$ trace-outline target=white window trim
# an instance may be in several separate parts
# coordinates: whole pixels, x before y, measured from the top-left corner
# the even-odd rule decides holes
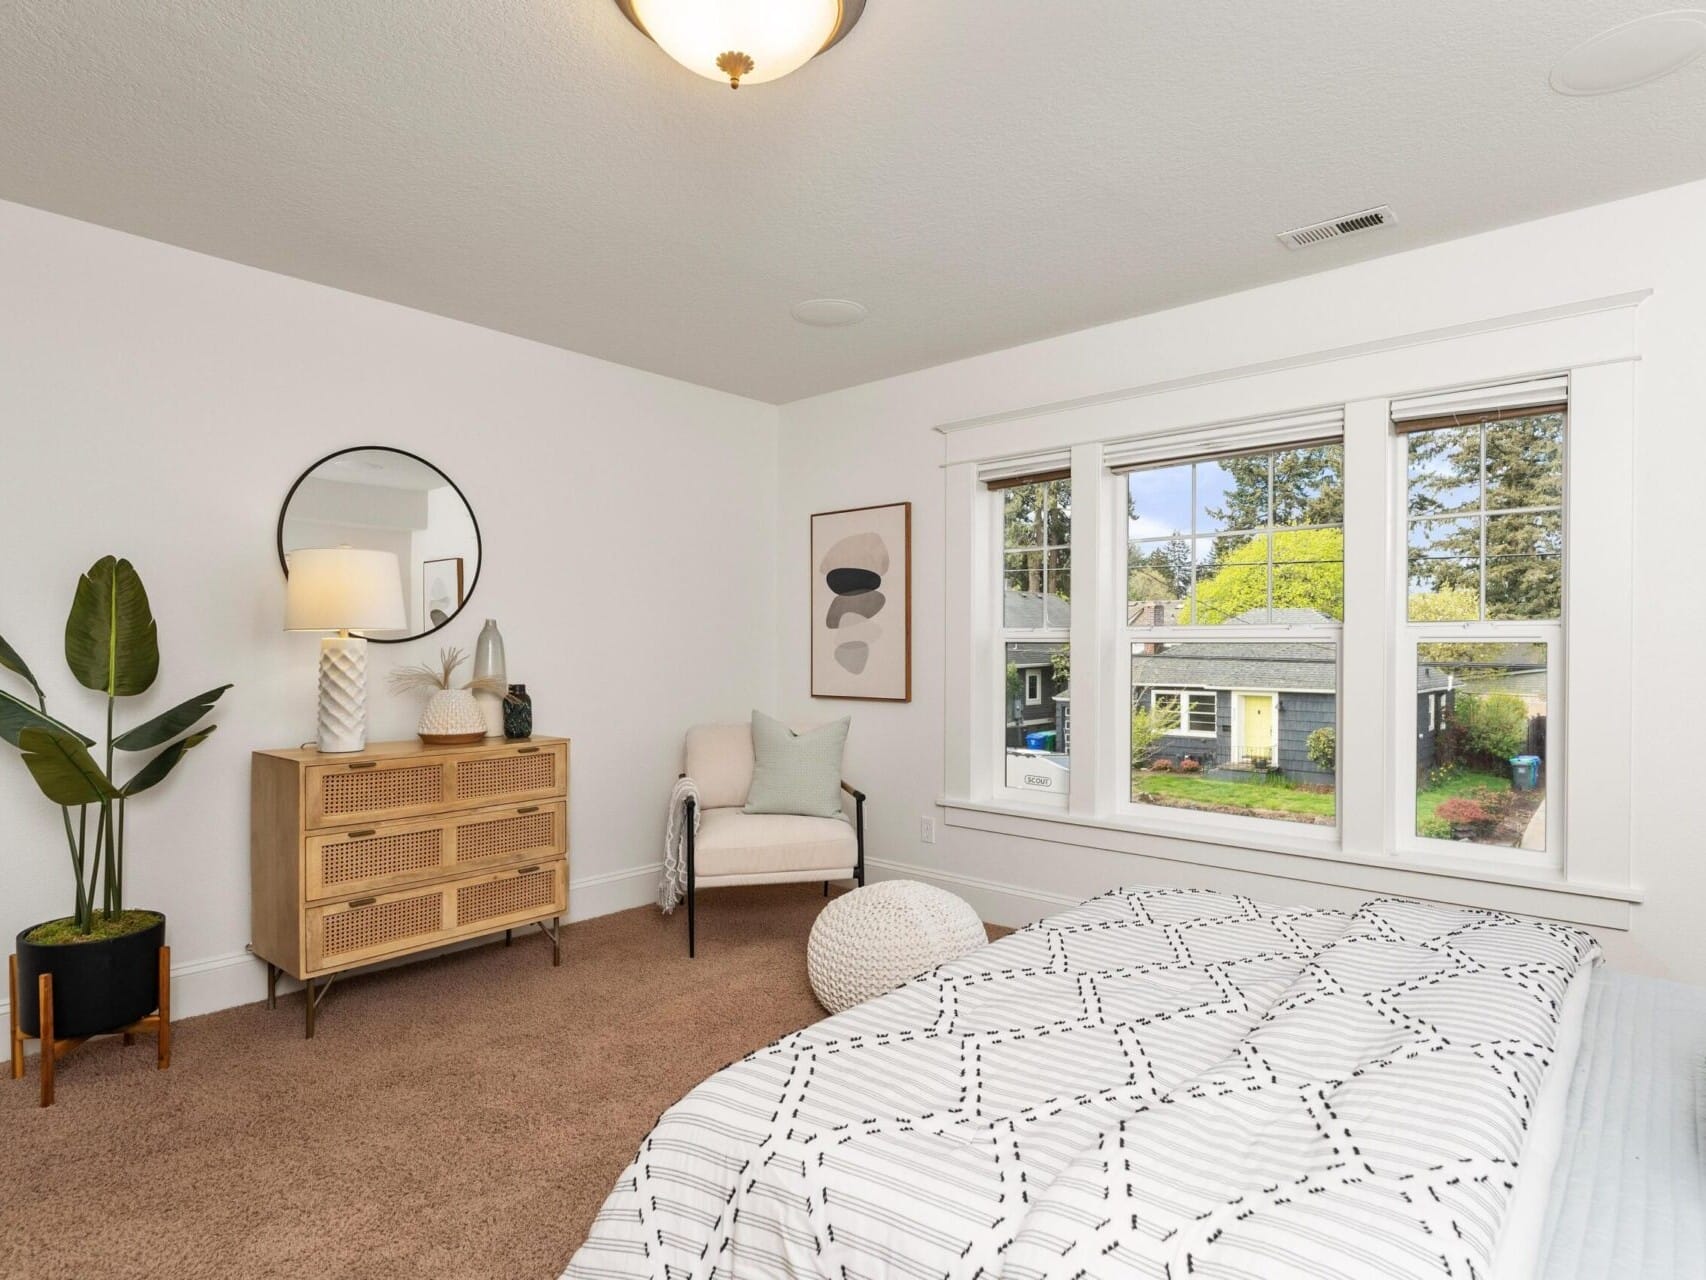
[[[1038,706],[1042,703],[1041,680],[1041,673],[1039,669],[1025,669],[1023,674],[1025,683],[1024,694],[1024,701],[1027,706]]]
[[[1199,689],[1192,690],[1158,687],[1150,689],[1149,696],[1151,715],[1156,713],[1155,700],[1157,696],[1171,696],[1179,699],[1180,715],[1180,728],[1166,730],[1166,736],[1213,738],[1217,736],[1218,705],[1218,694],[1215,690]],[[1191,718],[1187,699],[1193,693],[1199,695],[1208,694],[1216,698],[1216,710],[1211,715],[1211,726],[1206,731],[1187,728]]]
[[[1596,300],[1182,380],[947,428],[945,794],[947,824],[1265,875],[1437,898],[1622,929],[1641,891],[1632,883],[1631,707],[1633,459],[1627,443],[1635,432],[1636,315],[1645,293]],[[1122,779],[1106,745],[1118,738],[1118,689],[1130,689],[1129,651],[1120,677],[1125,560],[1091,533],[1112,523],[1105,445],[1200,423],[1247,421],[1334,403],[1343,406],[1346,438],[1346,620],[1340,638],[1339,827],[1273,831],[1283,823],[1234,819],[1181,823],[1173,810],[1138,812],[1120,802]],[[1568,473],[1592,479],[1594,501],[1565,502],[1565,644],[1549,651],[1549,671],[1560,696],[1592,703],[1592,751],[1571,748],[1590,728],[1565,715],[1561,742],[1548,761],[1551,794],[1568,796],[1561,865],[1543,869],[1400,846],[1397,775],[1416,728],[1413,681],[1407,719],[1396,712],[1403,628],[1391,624],[1406,581],[1392,570],[1398,513],[1392,490],[1392,399],[1561,375],[1570,380]],[[1002,794],[998,759],[979,744],[999,743],[1000,681],[987,628],[999,554],[980,519],[979,460],[1070,450],[1074,492],[1074,719],[1071,806]],[[1574,608],[1571,580],[1596,584],[1591,608]],[[1342,709],[1372,696],[1383,716],[1348,716]]]

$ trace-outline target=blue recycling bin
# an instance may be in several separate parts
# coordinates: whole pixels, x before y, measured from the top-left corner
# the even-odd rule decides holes
[[[1025,745],[1027,749],[1041,751],[1053,751],[1056,735],[1056,730],[1046,730],[1027,733],[1025,737]]]
[[[1533,755],[1520,755],[1510,759],[1513,789],[1517,791],[1529,791],[1535,789],[1539,784],[1541,761],[1540,757]]]

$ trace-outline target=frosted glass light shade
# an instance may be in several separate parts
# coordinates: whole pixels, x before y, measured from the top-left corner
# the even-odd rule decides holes
[[[824,48],[839,28],[842,17],[842,0],[629,0],[646,33],[675,60],[696,73],[710,79],[741,84],[755,84],[777,79],[798,69]],[[750,70],[718,64],[725,54],[743,54],[752,61]]]
[[[304,548],[289,552],[285,628],[292,631],[381,631],[402,629],[406,624],[398,556],[392,552],[343,547],[337,548]]]

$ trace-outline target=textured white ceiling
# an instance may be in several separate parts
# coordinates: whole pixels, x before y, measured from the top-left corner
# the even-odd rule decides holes
[[[735,93],[674,66],[605,0],[7,0],[0,4],[0,197],[775,402],[1466,233],[1705,176],[1706,64],[1624,95],[1568,100],[1546,88],[1551,60],[1597,30],[1670,4],[1632,0],[869,0],[863,21],[841,45],[790,78]],[[1294,254],[1275,242],[1275,231],[1381,202],[1393,204],[1396,227]],[[864,301],[871,319],[848,330],[811,330],[789,319],[792,303],[822,294]]]

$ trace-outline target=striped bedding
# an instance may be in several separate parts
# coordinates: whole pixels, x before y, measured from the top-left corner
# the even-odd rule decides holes
[[[664,1114],[620,1180],[564,1274],[573,1280],[804,1277],[1006,1277],[1016,1280],[1080,1277],[1487,1277],[1535,1102],[1551,1058],[1565,989],[1598,955],[1592,939],[1574,929],[1481,911],[1376,899],[1352,914],[1270,906],[1239,896],[1175,889],[1122,889],[1103,895],[930,972],[894,992],[794,1034],[714,1075]]]

